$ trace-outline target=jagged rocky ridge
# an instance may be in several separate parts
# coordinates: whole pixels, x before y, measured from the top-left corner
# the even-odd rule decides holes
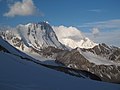
[[[42,56],[46,57],[50,57],[54,58],[56,63],[61,64],[66,67],[73,69],[72,73],[73,71],[73,74],[75,70],[83,70],[92,73],[93,75],[97,75],[103,81],[116,83],[120,83],[120,49],[116,47],[111,46],[113,47],[108,46],[105,44],[99,44],[95,46],[92,48],[87,49],[83,48],[77,48],[72,50],[68,50],[65,45],[64,45],[58,41],[57,37],[51,26],[46,22],[43,22],[39,23],[35,23],[37,24],[30,23],[26,25],[19,25],[14,29],[16,30],[10,30],[2,31],[0,32],[0,36],[7,41],[12,45],[20,50],[24,52],[33,52],[37,53]],[[78,71],[74,73],[78,76],[80,75]]]
[[[106,59],[114,61],[119,63],[120,61],[120,48],[113,46],[107,46],[107,45],[103,43],[101,44],[95,46],[95,47],[88,49],[83,49],[83,51],[88,51],[93,53],[93,54],[101,56],[106,58]]]
[[[120,58],[120,52],[119,54],[120,49],[116,47],[108,47],[108,46],[104,44],[100,44],[98,45],[93,48],[89,49],[85,49],[77,48],[70,51],[64,51],[59,53],[56,59],[56,62],[59,63],[60,63],[68,67],[81,70],[85,70],[90,72],[100,77],[102,80],[103,81],[111,82],[116,83],[120,83],[120,60],[119,56]],[[97,61],[95,61],[91,59],[95,59]],[[101,58],[96,58],[99,57]]]

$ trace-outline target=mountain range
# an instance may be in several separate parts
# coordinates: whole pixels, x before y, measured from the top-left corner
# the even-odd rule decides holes
[[[120,83],[120,48],[114,46],[110,46],[103,43],[99,44],[96,43],[91,40],[87,37],[75,27],[70,27],[60,26],[58,27],[52,26],[47,22],[41,22],[37,23],[29,23],[25,25],[20,24],[14,28],[3,28],[5,29],[0,31],[0,54],[3,59],[6,59],[6,63],[9,65],[13,65],[13,66],[18,68],[23,66],[18,63],[29,64],[27,61],[31,62],[30,65],[32,65],[35,69],[35,71],[39,65],[41,71],[43,71],[42,75],[44,75],[44,69],[46,74],[47,73],[49,72],[52,74],[54,71],[55,75],[56,75],[60,73],[64,73],[63,77],[60,78],[64,80],[64,76],[67,78],[66,74],[71,75],[67,77],[76,76],[74,77],[77,78],[84,78],[88,79],[89,78],[94,80],[107,82],[112,83]],[[48,72],[46,71],[46,67],[53,70],[48,70]],[[18,84],[16,86],[24,87]],[[73,85],[74,88],[77,85]],[[12,88],[12,85],[8,87]],[[12,62],[15,60],[17,62]],[[44,78],[49,78],[45,76]],[[51,79],[54,77],[52,75]],[[5,65],[5,61],[0,61],[4,62]],[[21,66],[16,66],[16,65],[20,65]],[[26,70],[29,68],[27,67],[28,68],[24,70]],[[19,73],[22,72],[21,70]],[[10,58],[11,62],[9,60]],[[66,82],[67,83],[70,81]],[[75,82],[77,81],[72,81]],[[58,82],[57,85],[59,84]]]

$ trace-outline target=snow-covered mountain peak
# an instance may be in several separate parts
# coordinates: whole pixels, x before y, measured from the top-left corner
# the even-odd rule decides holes
[[[36,29],[36,32],[39,31],[37,32],[42,31],[47,34],[49,34],[54,33],[55,35],[55,33],[50,24],[46,21],[43,22],[33,23],[29,23],[25,25],[23,25],[21,24],[17,26],[18,28],[23,27],[30,30],[34,30],[35,31]]]
[[[70,27],[66,27],[62,25],[57,27],[55,26],[51,27],[51,25],[46,21],[43,22],[34,23],[30,23],[23,25],[21,24],[17,26],[16,27],[14,30],[11,30],[11,27],[10,30],[8,32],[12,31],[16,32],[13,34],[17,37],[19,37],[20,41],[22,41],[25,45],[27,47],[31,47],[31,46],[37,49],[41,49],[49,46],[52,46],[56,48],[63,49],[65,48],[65,46],[70,48],[73,49],[77,47],[84,48],[92,48],[98,44],[95,43],[87,37],[79,30],[75,27],[71,26]]]
[[[9,29],[9,31],[5,31],[3,36],[3,33],[1,33],[1,37],[2,36],[10,43],[14,46],[21,50],[21,49],[24,50],[28,50],[28,48],[32,48],[31,47],[37,50],[39,50],[47,47],[50,46],[61,49],[65,49],[65,46],[59,42],[57,37],[55,33],[49,23],[45,22],[41,22],[37,23],[29,23],[25,25],[19,24],[21,25],[15,26],[17,27],[13,29],[15,30]],[[9,33],[12,32],[12,34]],[[22,49],[21,47],[22,45]],[[9,38],[11,39],[8,39]]]

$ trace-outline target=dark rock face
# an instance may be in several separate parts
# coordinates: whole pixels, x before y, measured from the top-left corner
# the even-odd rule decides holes
[[[6,52],[10,52],[9,51],[0,45],[0,51]]]
[[[32,48],[32,52],[33,51],[43,56],[44,57],[49,57],[56,58],[56,55],[60,52],[64,51],[64,50],[56,48],[52,46],[47,46],[49,47],[46,47],[42,49],[39,51],[34,48]]]
[[[118,62],[120,62],[120,48],[112,46],[112,47],[107,46],[107,45],[103,43],[101,44],[100,44],[92,48],[88,49],[81,49],[84,51],[88,51],[92,52],[92,53],[106,58],[107,59]]]
[[[13,32],[9,31],[9,33],[6,31],[0,31],[0,37],[1,37],[7,41],[11,41],[11,43],[12,43],[14,47],[18,47],[22,49],[23,51],[24,49],[24,42],[23,42],[21,38],[20,40],[20,38],[15,36]]]
[[[59,63],[60,63],[65,66],[76,69],[83,70],[90,72],[96,75],[101,78],[102,81],[116,83],[120,83],[120,66],[112,65],[97,65],[94,63],[89,62],[89,60],[87,60],[82,54],[81,55],[77,49],[75,49],[71,51],[64,51],[59,53],[56,58],[56,62]],[[119,49],[112,49],[107,46],[104,44],[103,44],[99,46],[95,46],[94,48],[90,49],[79,49],[82,50],[84,52],[91,52],[98,55],[102,57],[106,57],[107,58],[111,57],[111,53],[112,51],[112,55],[116,56],[120,55],[120,54],[117,53],[119,53]],[[109,55],[109,57],[106,56]],[[113,58],[112,60],[114,61]]]
[[[83,66],[87,64],[88,64],[88,60],[83,57],[85,56],[83,56],[76,50],[71,50],[73,51],[70,51],[66,52],[68,51],[64,52],[60,52],[56,58],[56,63],[57,61],[62,63],[69,67],[75,68],[78,67],[78,68]],[[81,64],[81,65],[80,66],[80,64]]]
[[[16,37],[17,38],[12,39],[12,42],[15,47],[18,47],[22,49],[23,51],[24,49],[24,42],[20,39]]]

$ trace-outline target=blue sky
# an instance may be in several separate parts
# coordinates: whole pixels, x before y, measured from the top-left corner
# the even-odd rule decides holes
[[[30,22],[34,22],[36,23],[42,21],[48,21],[51,25],[58,26],[62,25],[67,26],[74,26],[78,28],[81,31],[88,35],[90,39],[94,40],[94,41],[99,43],[103,42],[107,43],[111,45],[115,45],[120,46],[120,22],[120,0],[0,0],[0,25],[7,25],[15,27],[16,25],[21,24],[25,24]],[[111,38],[112,39],[111,41],[107,40],[107,39]],[[95,34],[95,38],[94,36]]]
[[[86,23],[102,21],[117,19],[120,19],[120,10],[119,12],[120,4],[120,0],[68,0],[70,1],[66,0],[32,0],[37,9],[39,9],[39,13],[40,12],[44,15],[38,16],[32,15],[20,16],[22,15],[17,15],[13,17],[2,16],[5,15],[3,14],[9,11],[9,5],[13,5],[14,3],[18,1],[22,2],[22,0],[0,0],[0,24],[5,24],[13,26],[15,26],[20,23],[35,22],[37,22],[45,20],[49,21],[52,25],[60,25],[62,24],[68,26],[72,25],[73,26],[77,26],[82,25]]]

